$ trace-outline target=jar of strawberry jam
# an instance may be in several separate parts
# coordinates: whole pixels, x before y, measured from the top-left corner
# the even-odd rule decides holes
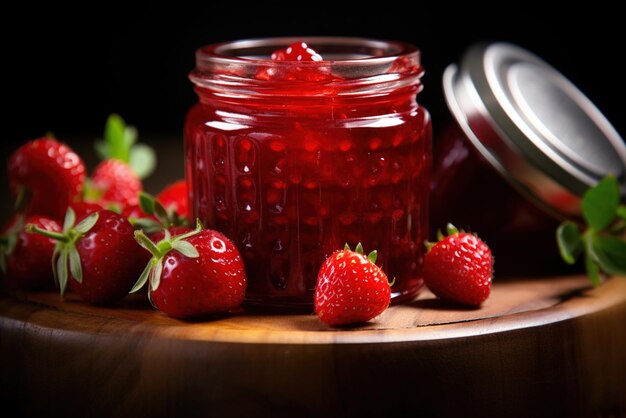
[[[617,132],[592,103],[566,78],[543,60],[519,47],[504,43],[475,45],[467,50],[459,65],[450,65],[443,76],[444,94],[454,120],[437,135],[432,183],[432,229],[443,228],[447,222],[478,232],[493,250],[499,275],[555,274],[563,272],[564,263],[560,259],[555,238],[555,230],[562,219],[581,219],[580,197],[586,190],[608,174],[615,176],[621,185],[622,201],[626,200],[626,146]]]
[[[190,75],[200,101],[189,111],[185,124],[186,172],[193,214],[210,227],[221,231],[234,241],[244,257],[248,278],[247,303],[255,305],[278,308],[311,308],[318,270],[327,256],[347,244],[353,247],[361,241],[366,251],[378,249],[380,263],[390,279],[396,277],[391,293],[395,302],[412,298],[423,285],[422,274],[423,241],[428,237],[428,205],[431,156],[431,125],[429,113],[416,100],[422,74],[419,51],[410,44],[351,38],[271,38],[238,41],[207,46],[196,51],[196,67]]]

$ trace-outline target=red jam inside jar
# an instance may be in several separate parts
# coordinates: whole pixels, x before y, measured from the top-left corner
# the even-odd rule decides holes
[[[479,153],[455,122],[451,122],[438,134],[434,152],[431,203],[431,231],[442,230],[449,221],[458,227],[475,232],[488,243],[495,256],[498,277],[528,275],[547,275],[563,273],[568,270],[560,258],[555,238],[555,232],[561,220],[538,207],[511,186]],[[571,200],[570,195],[562,195],[561,200]],[[573,206],[578,205],[578,201],[564,202]]]
[[[185,123],[186,165],[193,214],[210,227],[221,231],[234,241],[244,257],[248,279],[247,302],[253,305],[276,308],[311,308],[318,269],[326,258],[347,243],[353,247],[361,241],[366,251],[378,249],[380,264],[390,279],[395,277],[392,295],[395,302],[415,297],[423,285],[422,274],[423,242],[428,236],[428,204],[431,157],[431,124],[429,114],[416,100],[422,74],[418,49],[408,44],[349,38],[313,38],[304,40],[324,59],[313,61],[270,60],[271,54],[294,43],[295,39],[275,38],[226,43],[204,47],[197,52],[195,69],[190,76],[200,100],[189,112]]]

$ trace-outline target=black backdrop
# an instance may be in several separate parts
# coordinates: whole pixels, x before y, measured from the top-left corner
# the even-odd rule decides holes
[[[615,62],[626,50],[623,46],[626,20],[621,14],[595,1],[580,9],[568,2],[562,11],[548,13],[539,5],[521,1],[504,1],[495,7],[469,2],[464,6],[432,1],[416,3],[416,12],[409,11],[397,1],[380,2],[379,7],[368,7],[362,4],[294,2],[279,6],[274,2],[256,2],[252,7],[233,1],[210,1],[199,7],[175,2],[164,7],[131,6],[112,3],[90,4],[89,9],[64,7],[55,3],[42,8],[23,2],[2,15],[3,71],[2,102],[6,105],[3,119],[1,171],[5,171],[6,156],[21,143],[51,130],[59,137],[80,148],[100,134],[107,114],[117,112],[139,128],[142,139],[159,132],[179,139],[185,112],[195,100],[187,75],[194,65],[194,50],[202,44],[249,37],[301,35],[337,35],[395,39],[412,42],[421,48],[426,71],[425,88],[419,99],[432,113],[436,131],[447,115],[441,92],[440,77],[446,65],[457,60],[466,47],[476,41],[504,40],[522,45],[547,60],[571,79],[590,97],[624,135],[626,130],[622,101],[625,92],[622,66]],[[278,7],[284,7],[288,16],[282,17]],[[4,198],[4,183],[0,189]]]

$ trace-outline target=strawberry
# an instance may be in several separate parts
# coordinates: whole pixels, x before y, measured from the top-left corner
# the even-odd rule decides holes
[[[140,179],[126,163],[113,159],[103,161],[94,170],[91,180],[90,191],[91,199],[95,197],[97,201],[105,206],[112,205],[119,205],[123,208],[130,205],[134,205],[138,204],[138,193],[142,191],[142,184]]]
[[[172,183],[167,186],[156,196],[156,200],[158,200],[168,213],[176,212],[178,216],[185,219],[189,219],[188,190],[186,180],[179,180]]]
[[[390,302],[390,284],[386,275],[376,264],[377,252],[373,251],[366,257],[363,253],[362,244],[357,244],[356,251],[351,251],[346,243],[345,250],[334,252],[323,264],[319,270],[314,300],[315,311],[321,320],[327,324],[333,326],[364,322],[376,317],[386,310]]]
[[[271,59],[275,61],[323,61],[322,57],[317,52],[311,48],[304,42],[295,42],[287,47],[273,52]]]
[[[121,211],[128,206],[138,205],[138,194],[142,189],[141,179],[146,177],[154,170],[156,158],[153,150],[147,145],[137,143],[137,130],[131,126],[127,126],[124,120],[119,115],[113,114],[106,120],[104,139],[95,143],[96,154],[103,160],[94,171],[86,195],[88,200],[97,202],[108,208],[116,208]]]
[[[180,318],[188,318],[229,311],[239,306],[243,301],[247,282],[242,259],[239,252],[233,243],[219,232],[211,230],[203,230],[199,222],[196,230],[174,237],[166,229],[164,238],[157,243],[153,242],[140,229],[134,233],[137,241],[153,255],[131,292],[141,289],[149,279],[149,297],[154,306],[169,316]]]
[[[19,288],[25,290],[32,290],[52,287],[53,283],[52,267],[50,261],[52,257],[56,241],[44,236],[27,232],[24,228],[24,222],[35,225],[48,231],[57,232],[61,231],[61,226],[54,220],[39,216],[30,216],[24,221],[24,216],[17,216],[5,231],[5,235],[0,240],[0,266],[4,272],[10,288]]]
[[[494,260],[490,248],[475,235],[470,233],[460,232],[452,225],[448,224],[447,228],[448,236],[444,237],[439,233],[439,242],[426,245],[430,248],[424,259],[424,277],[426,285],[434,294],[443,299],[467,305],[477,306],[486,300],[490,294],[490,289],[492,281]]]
[[[20,210],[23,205],[27,215],[37,215],[46,216],[56,219],[62,219],[68,206],[82,194],[86,169],[80,157],[67,146],[52,138],[41,138],[29,142],[17,149],[11,156],[8,163],[8,175],[11,192],[17,199],[17,206]]]
[[[53,256],[54,277],[60,288],[61,295],[65,294],[68,284],[70,290],[78,294],[84,301],[95,304],[109,304],[120,300],[128,293],[142,268],[142,261],[146,260],[134,239],[133,228],[127,220],[120,215],[108,210],[102,210],[89,215],[77,223],[73,210],[69,207],[61,233],[48,231],[31,224],[26,226],[26,230],[30,232],[35,231],[57,241]]]
[[[104,161],[113,159],[120,161],[129,165],[138,178],[142,179],[147,177],[154,171],[156,164],[156,155],[153,149],[147,145],[142,143],[137,143],[138,132],[133,126],[127,126],[126,122],[117,114],[111,114],[107,119],[104,134],[104,138],[95,142],[95,150],[100,159]]]
[[[255,78],[259,80],[291,81],[298,80],[317,82],[325,81],[328,82],[340,79],[330,73],[330,67],[326,65],[316,65],[315,63],[323,61],[323,57],[310,47],[304,42],[295,42],[285,48],[274,51],[271,56],[271,60],[280,64],[266,65],[259,66]],[[280,90],[280,86],[273,86],[276,89]],[[293,87],[285,86],[288,91]]]

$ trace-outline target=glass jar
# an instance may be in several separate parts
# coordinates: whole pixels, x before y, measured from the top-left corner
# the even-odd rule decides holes
[[[410,44],[351,38],[300,38],[325,58],[321,62],[271,61],[270,54],[297,41],[290,38],[270,38],[222,43],[201,48],[196,55],[196,67],[190,76],[200,101],[188,112],[185,124],[186,172],[193,215],[231,238],[243,254],[248,280],[247,304],[278,308],[311,308],[318,271],[325,258],[348,243],[352,248],[361,241],[366,251],[378,250],[380,264],[391,280],[395,277],[391,298],[397,302],[414,297],[423,285],[422,274],[423,241],[428,237],[428,204],[431,157],[431,125],[429,113],[416,102],[416,94],[422,89],[419,51]]]
[[[459,65],[452,65],[445,71],[443,79],[445,97],[453,119],[438,135],[435,147],[431,200],[431,229],[443,228],[447,222],[475,231],[489,244],[494,253],[498,275],[545,275],[565,272],[565,265],[560,259],[555,237],[556,228],[563,219],[581,219],[580,196],[604,176],[612,173],[621,185],[622,198],[626,197],[626,147],[620,136],[592,103],[565,77],[538,57],[516,46],[504,43],[474,45],[467,50]]]

